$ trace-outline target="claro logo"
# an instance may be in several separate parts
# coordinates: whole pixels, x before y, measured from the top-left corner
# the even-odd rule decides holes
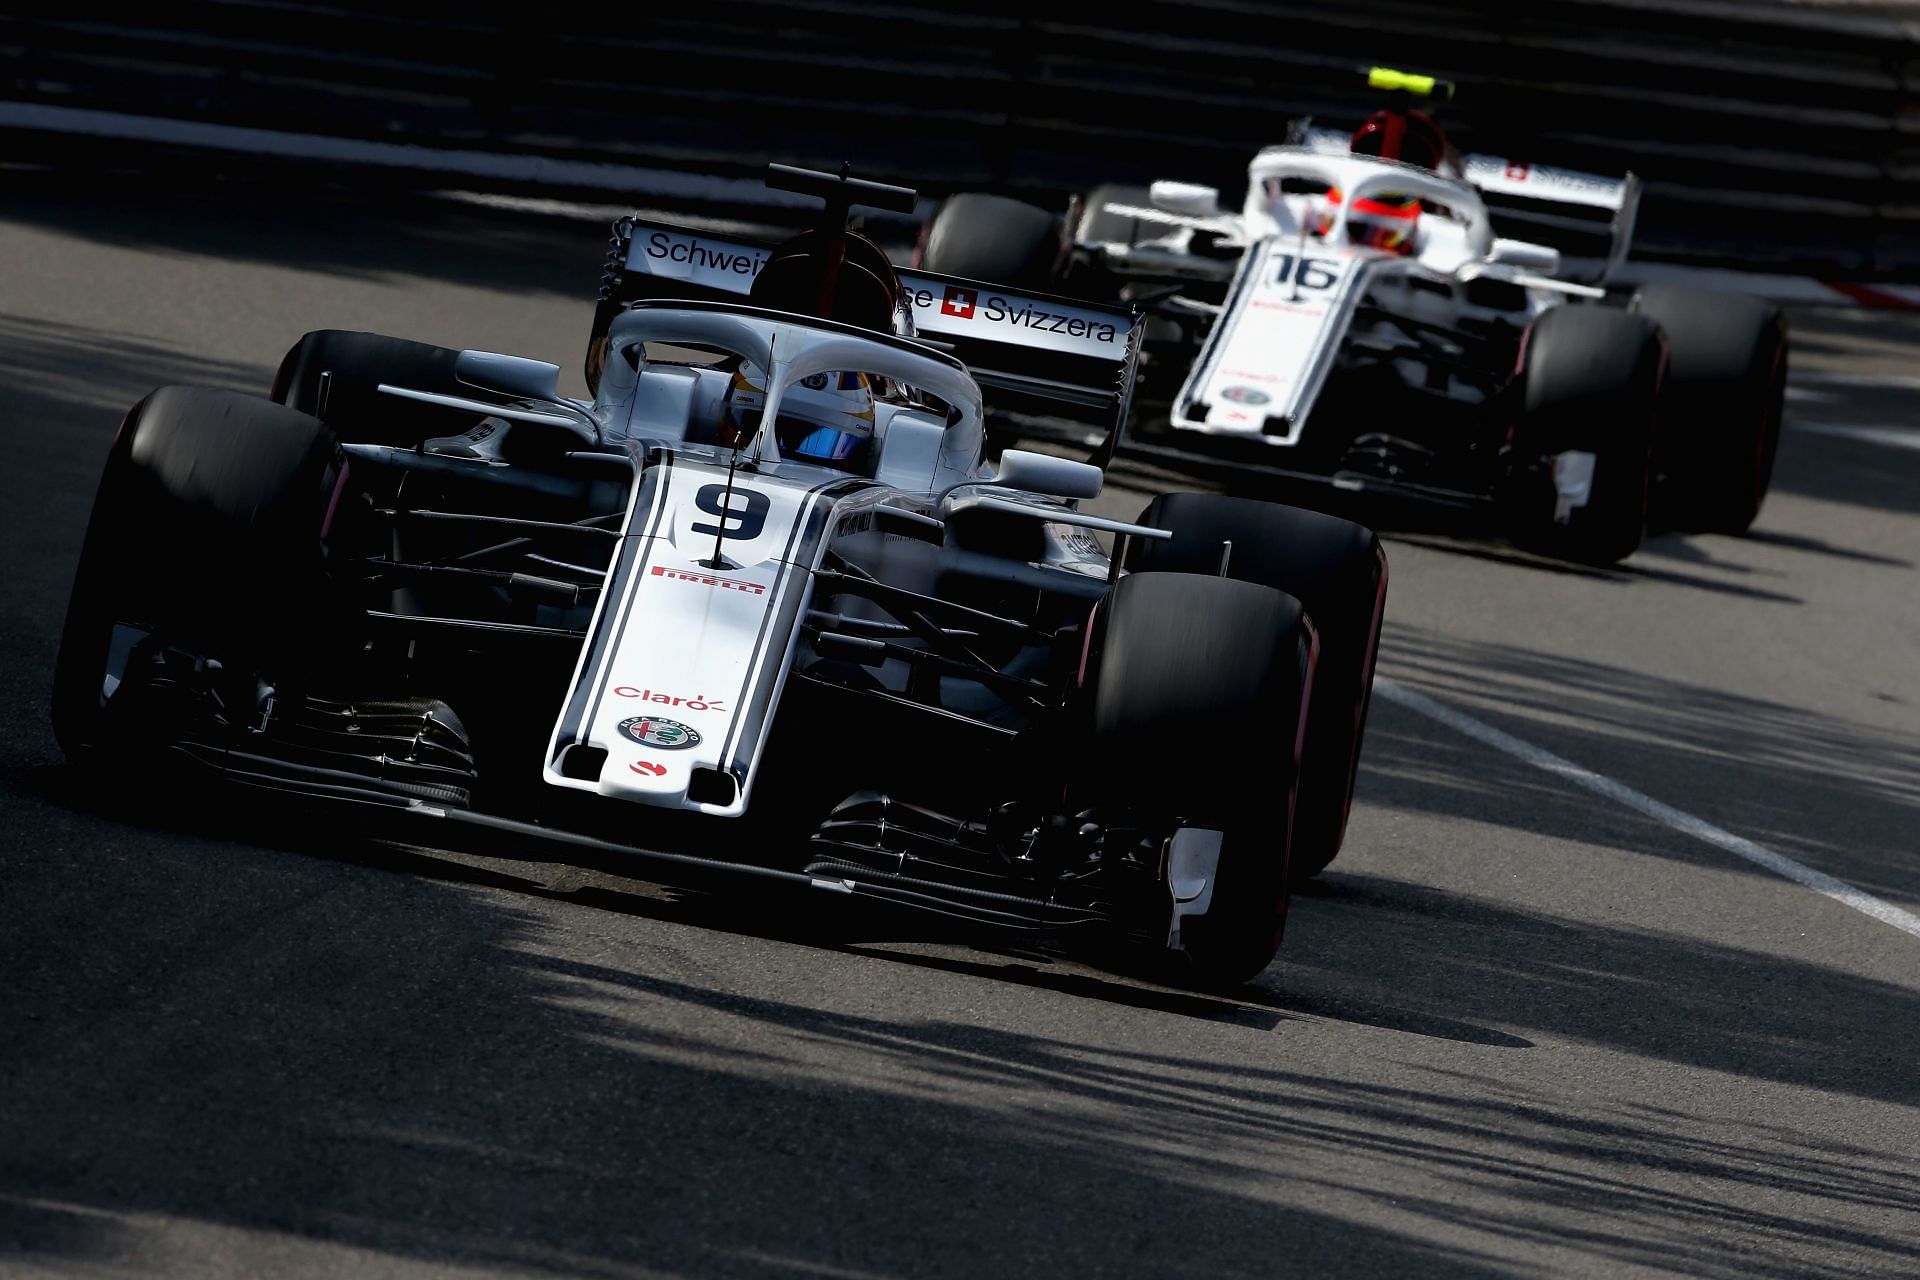
[[[707,245],[694,238],[683,238],[655,230],[648,239],[644,251],[646,258],[661,262],[686,264],[696,269],[712,270],[750,277],[756,275],[767,259],[765,252],[744,250],[732,245]]]
[[[612,689],[615,696],[702,711],[710,710],[724,712],[728,710],[722,698],[708,699],[703,696],[688,698],[622,684]]]

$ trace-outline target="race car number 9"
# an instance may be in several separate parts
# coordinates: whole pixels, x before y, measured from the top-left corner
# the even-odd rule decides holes
[[[719,523],[697,523],[692,526],[693,533],[749,541],[758,537],[764,527],[771,501],[763,492],[736,486],[729,491],[726,485],[711,483],[699,488],[694,500],[698,509],[717,518]]]
[[[1281,284],[1292,282],[1307,290],[1322,291],[1334,287],[1339,277],[1338,265],[1334,260],[1318,259],[1286,253],[1276,255],[1278,266],[1274,282]]]

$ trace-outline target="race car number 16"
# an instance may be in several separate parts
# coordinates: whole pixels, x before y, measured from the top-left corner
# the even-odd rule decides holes
[[[1294,282],[1304,289],[1318,291],[1331,289],[1339,279],[1338,265],[1334,260],[1318,259],[1286,253],[1276,255],[1277,267],[1275,283],[1283,284]]]

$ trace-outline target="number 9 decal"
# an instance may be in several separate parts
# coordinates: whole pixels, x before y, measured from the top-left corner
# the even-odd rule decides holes
[[[729,539],[751,540],[759,536],[764,528],[771,503],[766,494],[734,485],[729,499],[728,486],[718,483],[711,483],[701,487],[696,493],[695,504],[700,510],[718,518],[718,523],[697,523],[692,526],[693,532]]]

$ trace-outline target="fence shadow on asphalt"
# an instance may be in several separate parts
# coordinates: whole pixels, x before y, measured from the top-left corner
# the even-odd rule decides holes
[[[584,344],[608,241],[611,220],[544,214],[523,208],[505,209],[403,191],[184,173],[176,177],[14,170],[0,189],[0,220],[39,225],[111,247],[350,277],[414,277],[517,294],[546,293],[580,299],[580,341]]]
[[[0,1247],[15,1263],[103,1266],[197,1254],[208,1236],[161,1237],[167,1227],[249,1233],[285,1259],[330,1246],[394,1258],[578,1275],[622,1275],[636,1265],[686,1275],[1150,1273],[1271,1276],[1276,1248],[1302,1273],[1492,1276],[1516,1259],[1575,1256],[1712,1277],[1837,1275],[1806,1252],[1829,1248],[1881,1264],[1905,1255],[1899,1221],[1920,1212],[1920,1177],[1888,1155],[1811,1142],[1802,1134],[1597,1097],[1582,1108],[1466,1066],[1420,1087],[1253,1064],[1232,1043],[1272,1031],[1152,1017],[1095,1044],[1002,1027],[994,1019],[901,1017],[874,1006],[871,980],[843,999],[835,976],[871,961],[808,951],[810,1002],[774,996],[756,964],[678,933],[607,936],[587,919],[464,882],[379,876],[321,858],[265,859],[245,847],[190,839],[148,841],[140,859],[85,853],[63,871],[103,878],[84,939],[50,933],[14,967],[4,1065],[15,1097],[0,1165]],[[1689,943],[1495,913],[1439,891],[1362,878],[1341,893],[1376,937],[1371,955],[1327,956],[1370,979],[1428,969],[1475,935],[1483,958],[1519,931],[1502,965],[1521,970],[1551,929],[1586,933],[1591,948],[1656,947],[1617,987],[1640,989],[1659,964],[1710,967],[1709,991],[1754,960]],[[1542,1017],[1511,985],[1483,997],[1511,1023]],[[1881,1214],[1879,1229],[1834,1225],[1838,1214]],[[1039,991],[1036,1015],[1086,996]],[[793,963],[793,952],[756,951],[758,963]]]

